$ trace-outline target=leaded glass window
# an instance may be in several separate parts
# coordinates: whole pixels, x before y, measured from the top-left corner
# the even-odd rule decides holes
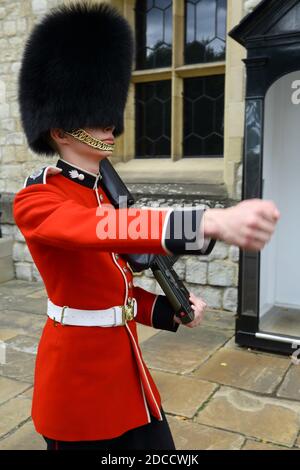
[[[146,69],[170,66],[172,58],[172,0],[137,0],[135,9],[136,35],[136,41],[137,47],[136,54],[136,69]]]
[[[134,88],[134,125],[132,125],[132,108],[128,108],[128,131],[132,137],[127,153],[138,158],[170,157],[174,162],[184,157],[223,157],[224,97],[227,0],[136,0],[133,9],[136,32],[136,68],[132,73]]]
[[[220,61],[225,59],[226,24],[226,0],[185,0],[185,64],[202,63],[216,61]]]
[[[214,76],[190,78],[184,80],[184,156],[196,156],[219,157],[223,156],[223,138],[224,104],[224,75],[218,75]]]
[[[136,117],[135,121],[136,129],[136,158],[151,157],[170,157],[171,147],[171,132],[170,128],[171,118],[171,80],[160,81],[144,83],[140,83],[136,85]]]

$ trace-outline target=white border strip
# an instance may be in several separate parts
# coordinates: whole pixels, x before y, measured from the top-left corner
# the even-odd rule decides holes
[[[126,289],[125,293],[125,297],[124,304],[127,304],[128,292],[128,287],[127,278],[122,268],[118,263],[115,258],[115,253],[112,252],[111,254],[114,261],[114,262],[121,272],[125,281],[125,289]]]
[[[286,337],[284,336],[274,335],[266,333],[258,333],[260,332],[254,334],[258,338],[270,340],[273,340],[285,343],[290,343],[300,345],[300,339]]]
[[[159,294],[157,294],[153,302],[151,310],[150,319],[150,326],[153,327],[153,314],[155,305],[158,298]]]
[[[148,423],[152,422],[151,421],[150,413],[149,410],[145,396],[144,388],[143,387],[141,378],[140,376],[140,380],[141,388],[143,396],[145,408],[147,413]]]

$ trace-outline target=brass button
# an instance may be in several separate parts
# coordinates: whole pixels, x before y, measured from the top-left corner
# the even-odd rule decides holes
[[[126,272],[129,270],[125,267],[123,267],[123,271]]]
[[[104,199],[102,194],[100,194],[100,200],[103,201],[103,199]]]

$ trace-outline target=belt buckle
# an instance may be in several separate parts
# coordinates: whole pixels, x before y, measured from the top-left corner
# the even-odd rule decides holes
[[[69,307],[67,306],[63,306],[62,309],[61,316],[61,320],[60,322],[56,320],[55,315],[53,318],[55,328],[56,327],[59,322],[62,326],[66,326],[65,325],[63,321],[64,319],[65,309]]]
[[[134,304],[132,300],[125,305],[122,305],[122,325],[125,325],[126,322],[132,320],[134,317]]]

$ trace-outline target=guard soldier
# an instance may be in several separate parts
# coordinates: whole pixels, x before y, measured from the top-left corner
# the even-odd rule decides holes
[[[100,160],[112,154],[115,138],[123,132],[123,117],[130,80],[134,49],[134,40],[130,26],[118,10],[106,3],[81,1],[53,8],[34,28],[25,46],[19,78],[19,100],[22,123],[29,146],[36,153],[52,156],[58,153],[60,157],[55,165],[49,165],[29,176],[14,200],[14,216],[44,282],[48,297],[47,318],[38,347],[35,370],[32,418],[37,432],[44,436],[48,449],[175,449],[174,444],[161,402],[160,394],[143,359],[138,340],[136,322],[176,333],[180,323],[165,296],[152,294],[133,284],[133,272],[121,253],[183,254],[188,252],[184,232],[179,240],[175,232],[175,219],[182,216],[183,209],[162,208],[114,209],[101,185]],[[233,208],[203,210],[197,207],[191,209],[197,222],[196,243],[206,237],[200,252],[209,254],[216,238],[250,249],[260,250],[271,236],[279,214],[273,202],[244,201]],[[190,298],[195,314],[195,320],[186,326],[193,327],[201,322],[206,303],[192,294]],[[147,236],[137,237],[131,231],[135,220],[140,217]]]

